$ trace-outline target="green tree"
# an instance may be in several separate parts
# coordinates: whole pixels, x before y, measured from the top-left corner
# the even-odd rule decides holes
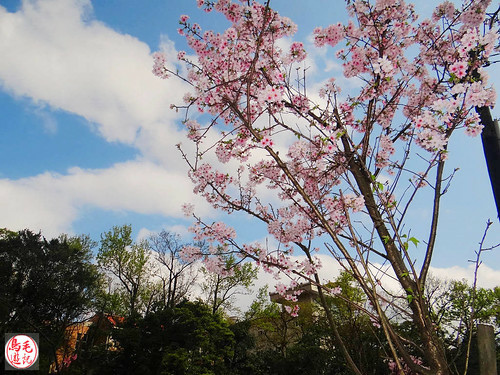
[[[133,228],[129,225],[115,226],[110,231],[106,232],[101,235],[101,243],[97,257],[99,267],[110,276],[110,287],[109,291],[112,296],[116,294],[121,295],[126,309],[129,316],[148,310],[151,304],[156,291],[151,281],[152,269],[150,261],[150,255],[148,243],[145,240],[135,244],[131,236]],[[118,285],[118,290],[113,290],[113,279],[117,281]],[[115,296],[109,299],[115,300],[120,298]]]
[[[471,349],[468,373],[477,373],[479,369],[477,360],[477,348],[474,338],[477,323],[485,323],[492,324],[495,328],[495,332],[500,332],[500,286],[492,289],[480,288],[475,289],[464,280],[443,281],[432,277],[427,293],[430,301],[431,311],[433,321],[444,341],[452,373],[460,374],[464,373],[468,344],[471,337]],[[500,348],[500,343],[497,341],[497,353]]]
[[[387,342],[382,331],[374,318],[373,309],[361,287],[350,273],[342,272],[334,281],[327,284],[328,289],[336,292],[326,298],[327,305],[338,327],[338,332],[345,340],[346,348],[362,373],[383,374],[388,372],[387,359],[391,357]],[[323,347],[328,349],[331,357],[335,359],[332,364],[336,374],[351,373],[344,365],[343,355],[335,344],[334,336],[332,337],[330,328],[323,317],[315,322],[316,332],[322,337]],[[319,316],[324,315],[321,308]]]
[[[48,241],[39,233],[34,233],[28,230],[13,232],[2,229],[0,235],[0,334],[2,338],[6,332],[36,332],[40,334],[41,371],[47,372],[51,363],[55,363],[55,368],[59,368],[55,354],[57,349],[62,345],[66,328],[75,321],[83,319],[90,311],[99,281],[99,275],[95,266],[91,261],[91,242],[86,236],[76,237],[63,236]]]
[[[288,349],[293,343],[299,340],[301,333],[298,319],[291,316],[277,303],[269,301],[269,296],[267,292],[267,288],[262,288],[257,297],[250,307],[249,311],[247,311],[246,316],[252,323],[253,331],[257,336],[256,346],[258,350],[265,352],[270,351],[278,353],[281,357],[286,357]]]
[[[326,321],[324,308],[316,301],[305,298],[302,302],[297,302],[300,308],[298,317],[291,317],[279,304],[270,302],[267,290],[262,289],[245,316],[252,326],[250,330],[256,340],[252,362],[255,374],[350,374],[351,370],[347,367],[342,353],[336,344],[330,328]],[[347,273],[342,273],[335,281],[328,283],[325,287],[336,292],[326,297],[326,303],[338,328],[338,332],[346,339],[346,347],[350,354],[357,362],[363,373],[378,374],[386,374],[389,370],[385,359],[388,357],[383,336],[377,327],[373,325],[368,314],[366,298],[352,276]],[[278,300],[283,306],[291,303],[287,301]]]
[[[144,318],[138,317],[130,319],[121,329],[115,331],[113,337],[119,344],[120,350],[105,357],[94,369],[97,374],[141,374],[210,375],[229,374],[227,366],[233,355],[234,336],[227,322],[219,315],[212,314],[210,308],[201,302],[193,302],[185,301],[172,308],[167,308],[148,314]]]
[[[222,309],[227,312],[237,310],[234,304],[235,296],[243,294],[249,294],[252,285],[257,276],[258,269],[250,262],[238,263],[236,259],[232,254],[223,256],[225,264],[223,268],[229,272],[225,273],[212,273],[205,268],[201,269],[205,276],[205,280],[202,285],[202,289],[205,294],[206,303],[212,307],[212,313],[215,314]]]
[[[251,333],[252,327],[251,321],[247,320],[243,320],[232,323],[229,327],[233,333],[234,337],[234,345],[231,358],[229,360],[229,374],[248,375],[253,375],[258,374],[255,358],[258,353],[255,349],[256,345],[256,337]]]

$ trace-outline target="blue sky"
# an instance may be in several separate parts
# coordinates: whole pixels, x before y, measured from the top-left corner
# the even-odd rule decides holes
[[[211,218],[216,215],[192,193],[187,171],[174,145],[185,140],[180,123],[181,116],[168,108],[171,103],[179,103],[187,86],[173,79],[162,81],[151,74],[153,52],[162,47],[171,56],[188,47],[176,31],[180,14],[188,14],[206,29],[223,27],[226,23],[221,17],[205,14],[196,8],[195,0],[112,0],[100,1],[78,0],[0,0],[0,163],[0,226],[15,230],[29,228],[50,237],[60,233],[89,234],[95,239],[114,225],[132,224],[137,236],[165,228],[184,234],[189,223],[182,215],[180,207],[183,202],[196,202],[199,213]],[[451,188],[444,198],[440,235],[434,264],[455,277],[470,276],[468,259],[472,259],[488,217],[495,222],[489,236],[489,243],[500,243],[500,231],[479,138],[471,139],[464,136],[451,143],[449,170],[459,167]],[[297,38],[307,44],[313,28],[345,20],[344,3],[328,0],[274,0],[270,4],[299,25]],[[485,278],[500,280],[500,250],[484,255],[484,262],[490,270]],[[315,53],[319,69],[328,70],[328,58],[324,51]],[[415,211],[414,223],[427,219],[428,209],[422,206]],[[246,240],[262,239],[263,233],[243,231],[239,235]],[[232,217],[232,221],[241,229],[246,225],[244,217]],[[334,69],[326,72],[334,76],[342,74]],[[490,71],[492,78],[498,67],[493,66]],[[313,72],[311,79],[324,79]]]

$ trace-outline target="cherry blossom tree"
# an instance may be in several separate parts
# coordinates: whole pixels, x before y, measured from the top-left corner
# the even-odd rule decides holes
[[[326,309],[325,295],[339,292],[327,289],[320,277],[321,262],[317,252],[329,254],[354,278],[367,297],[367,304],[358,307],[385,335],[392,368],[401,373],[405,369],[424,374],[449,374],[444,345],[436,333],[424,291],[436,240],[441,199],[454,173],[445,168],[450,138],[459,132],[476,137],[483,127],[475,109],[492,107],[496,96],[484,68],[495,51],[497,40],[496,29],[484,27],[489,0],[468,0],[459,8],[447,0],[436,8],[430,19],[420,20],[412,5],[402,0],[346,1],[350,21],[313,30],[314,42],[342,63],[344,79],[353,79],[360,85],[356,92],[344,92],[333,76],[316,92],[306,86],[307,53],[303,43],[290,41],[296,30],[295,24],[272,9],[269,0],[263,4],[250,0],[198,0],[198,6],[209,12],[215,11],[225,16],[231,26],[224,31],[205,31],[187,16],[181,16],[179,33],[184,35],[194,54],[178,53],[179,64],[185,64],[188,73],[182,77],[162,53],[155,53],[153,73],[162,78],[176,76],[191,84],[192,90],[184,96],[184,104],[171,107],[185,111],[185,125],[193,147],[178,146],[188,166],[195,191],[216,209],[227,213],[242,212],[268,226],[269,240],[265,243],[239,243],[234,229],[222,222],[206,222],[187,204],[185,213],[196,220],[191,229],[196,240],[208,243],[207,251],[190,245],[182,252],[186,260],[202,259],[208,268],[220,274],[227,272],[220,257],[221,250],[254,260],[266,271],[289,279],[292,287],[305,280],[315,284]],[[430,197],[431,221],[420,225],[427,227],[427,238],[420,241],[412,235],[407,218],[419,197]],[[338,332],[335,318],[326,310],[328,323],[350,369],[357,374],[361,373]],[[411,322],[420,339],[413,342],[396,328],[402,319]],[[382,273],[398,282],[401,290],[386,293],[380,279]],[[279,283],[278,290],[287,299],[297,298]]]

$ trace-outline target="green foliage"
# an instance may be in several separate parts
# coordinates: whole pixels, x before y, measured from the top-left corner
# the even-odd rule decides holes
[[[363,310],[367,305],[366,295],[359,286],[352,275],[347,272],[342,272],[335,280],[327,285],[330,289],[339,288],[340,294],[328,297],[327,302],[337,326],[340,335],[343,339],[348,351],[362,373],[387,374],[387,365],[385,360],[388,356],[385,339],[381,331],[372,324],[369,317]],[[336,345],[324,317],[316,322],[319,327],[316,331],[322,335],[321,340],[334,360],[331,364],[334,373],[349,373],[344,365],[343,357]]]
[[[428,283],[427,293],[431,308],[431,317],[438,330],[445,344],[450,365],[456,373],[463,373],[468,342],[470,335],[475,335],[475,328],[477,323],[484,323],[493,324],[496,333],[500,330],[500,288],[496,287],[492,289],[480,288],[474,289],[465,280],[445,282],[431,277]],[[471,340],[472,346],[471,360],[469,366],[470,373],[478,371],[477,354],[475,339]],[[497,353],[500,346],[497,341]]]
[[[228,374],[252,375],[257,373],[256,371],[257,367],[255,362],[255,358],[259,353],[255,350],[256,342],[255,336],[251,334],[252,324],[250,320],[244,320],[240,322],[236,322],[229,327],[233,333],[234,337],[234,345],[232,353],[233,353],[228,364]]]
[[[110,290],[111,299],[108,302],[117,309],[115,305],[121,300],[125,305],[123,310],[127,310],[127,315],[131,316],[147,309],[151,294],[155,292],[150,283],[151,269],[149,262],[149,248],[147,242],[134,243],[131,237],[132,229],[130,225],[124,225],[122,226],[114,226],[111,231],[106,232],[101,235],[101,245],[98,252],[97,257],[98,264],[101,269],[112,276],[110,279],[112,284],[113,276],[118,282],[118,289],[114,289],[111,285]]]
[[[232,355],[233,334],[220,316],[211,314],[209,309],[201,303],[183,302],[172,311],[173,315],[165,329],[170,332],[171,338],[162,362],[163,374],[221,374],[225,368],[225,363]],[[186,352],[189,356],[185,357]]]
[[[47,240],[40,235],[27,230],[16,232],[0,230],[0,336],[4,337],[5,332],[38,332],[42,341],[41,348],[41,370],[48,373],[48,367],[55,357],[55,350],[61,345],[66,327],[76,320],[80,319],[89,312],[98,285],[99,275],[95,266],[91,262],[91,241],[86,237],[63,237]]]
[[[245,320],[257,320],[261,318],[270,318],[268,317],[276,318],[280,315],[281,309],[277,303],[270,302],[269,298],[268,287],[266,286],[259,289],[256,297],[245,314]]]
[[[224,258],[225,264],[224,268],[230,271],[228,275],[220,274],[215,274],[203,269],[202,270],[205,276],[205,281],[202,285],[202,289],[206,296],[205,301],[212,306],[213,315],[222,309],[226,312],[238,310],[234,303],[234,298],[236,295],[249,294],[252,285],[257,276],[257,269],[251,262],[239,263],[233,255],[220,256]]]
[[[233,357],[234,334],[221,316],[212,314],[209,308],[201,302],[191,302],[185,301],[173,308],[169,308],[149,314],[142,318],[131,319],[120,329],[115,332],[113,337],[119,344],[121,350],[111,354],[108,360],[101,363],[93,370],[101,374],[153,374],[198,375],[223,374],[227,373],[227,365]]]
[[[307,329],[305,324],[304,313],[305,306],[301,306],[301,318],[295,318],[289,315],[283,308],[283,306],[269,300],[269,295],[266,287],[259,290],[258,296],[253,302],[245,315],[252,325],[252,331],[257,334],[256,347],[259,350],[270,353],[275,352],[282,356],[286,356],[286,352],[290,346],[299,339],[302,333],[302,328]]]
[[[323,308],[315,302],[301,302],[298,318],[293,318],[275,303],[269,303],[266,289],[262,289],[245,316],[252,324],[251,331],[254,335],[256,342],[253,374],[351,374],[346,366],[344,357],[334,342],[333,335],[327,322]],[[349,273],[341,273],[337,279],[326,285],[331,289],[338,288],[342,291],[337,295],[327,297],[327,304],[336,322],[338,330],[345,341],[347,348],[363,373],[378,374],[386,374],[388,370],[385,360],[387,356],[383,335],[371,323],[368,316],[362,313],[358,307],[366,305],[366,296]]]
[[[109,374],[226,375],[303,374],[348,374],[344,359],[326,322],[325,310],[314,302],[302,302],[298,318],[291,317],[280,304],[270,302],[267,288],[261,289],[241,322],[228,322],[220,312],[231,306],[231,296],[249,290],[258,272],[251,263],[238,264],[235,257],[226,257],[226,268],[234,270],[229,276],[211,275],[205,287],[211,297],[208,303],[184,301],[175,305],[160,303],[166,298],[158,298],[154,311],[148,308],[155,296],[161,296],[162,289],[151,283],[152,274],[148,244],[133,242],[130,226],[121,226],[103,234],[97,258],[99,266],[120,284],[114,290],[93,262],[92,250],[97,244],[87,236],[71,237],[65,235],[49,240],[27,230],[16,232],[0,229],[0,334],[23,331],[41,333],[41,370],[46,373],[64,339],[65,329],[73,322],[99,311],[116,312],[127,317],[123,326],[103,332],[92,326],[89,335],[103,343],[82,347],[77,360],[64,372],[70,374],[94,373]],[[500,286],[493,289],[479,288],[475,290],[464,281],[443,282],[430,277],[425,290],[436,331],[445,344],[452,373],[463,373],[468,339],[475,334],[474,327],[479,322],[493,324],[498,332],[500,323]],[[386,341],[380,329],[373,326],[365,309],[370,309],[366,296],[349,273],[345,272],[326,286],[341,292],[327,296],[327,304],[347,349],[362,373],[385,374],[388,370],[386,359],[390,357]],[[415,326],[408,322],[394,325],[397,332],[412,339],[415,345],[409,352],[418,358],[420,344]],[[478,372],[477,347],[473,338],[468,372]],[[110,334],[119,347],[113,352],[104,343]],[[407,243],[419,244],[417,240],[409,238]],[[413,291],[407,290],[407,297],[412,299]]]

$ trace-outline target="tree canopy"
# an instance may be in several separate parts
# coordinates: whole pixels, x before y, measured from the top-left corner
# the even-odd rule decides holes
[[[13,232],[1,229],[0,237],[0,335],[4,336],[5,332],[38,332],[42,341],[41,350],[41,370],[48,372],[48,367],[55,359],[55,352],[63,343],[66,328],[75,322],[84,319],[90,312],[100,280],[98,270],[92,262],[92,254],[87,237],[63,237],[47,240],[39,233],[34,233],[28,230]]]
[[[436,332],[425,293],[427,278],[436,245],[440,210],[455,169],[447,169],[448,143],[460,132],[476,137],[487,123],[481,114],[495,103],[495,92],[489,83],[486,70],[498,46],[498,35],[493,25],[498,22],[498,9],[488,14],[489,0],[466,1],[459,7],[448,1],[437,6],[429,19],[420,20],[413,6],[402,0],[346,1],[349,21],[313,29],[315,47],[334,48],[325,51],[343,67],[343,82],[355,79],[355,89],[345,90],[336,77],[330,77],[313,91],[306,80],[307,52],[303,43],[291,41],[298,26],[274,10],[272,1],[199,0],[198,5],[208,13],[216,12],[224,16],[230,25],[224,30],[202,30],[203,26],[183,14],[180,18],[180,31],[193,53],[179,52],[178,59],[179,69],[161,53],[155,53],[153,73],[161,78],[179,77],[192,86],[175,109],[185,111],[185,126],[193,147],[178,146],[188,168],[196,192],[217,210],[227,213],[242,212],[266,225],[271,243],[239,243],[234,228],[222,222],[206,222],[189,204],[184,211],[194,219],[192,230],[197,239],[211,244],[207,249],[186,248],[186,257],[201,259],[215,272],[225,272],[220,250],[254,260],[277,277],[284,272],[291,280],[292,285],[306,279],[316,285],[331,330],[349,368],[356,374],[362,374],[327,302],[328,287],[320,279],[321,262],[315,251],[329,254],[355,279],[370,306],[358,306],[382,329],[396,370],[402,373],[405,369],[424,374],[449,374],[450,370],[444,343]],[[421,198],[432,213],[427,221],[419,224],[420,240],[413,235],[410,217]],[[388,273],[398,284],[401,293],[388,299],[377,277]],[[410,339],[399,327],[399,319],[405,319],[418,334]],[[400,314],[390,315],[387,304],[400,308]],[[287,298],[287,287],[282,287],[283,298]],[[296,253],[301,252],[302,260],[296,262]],[[414,355],[415,346],[420,348],[418,356]]]

